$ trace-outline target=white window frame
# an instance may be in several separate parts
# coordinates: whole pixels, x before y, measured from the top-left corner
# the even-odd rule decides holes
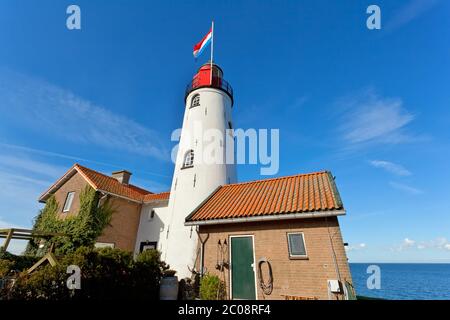
[[[305,239],[304,232],[288,232],[287,234],[288,250],[289,258],[292,259],[306,259],[308,258],[308,254]],[[291,235],[298,235],[299,233],[302,237],[303,245],[305,250],[305,254],[303,255],[291,254],[291,243],[289,237]]]
[[[183,165],[182,168],[188,168],[193,167],[194,160],[195,156],[194,151],[193,149],[189,149],[184,155],[183,161]],[[188,161],[186,160],[189,160],[189,163],[187,163]]]
[[[94,247],[98,249],[105,248],[110,248],[114,249],[115,247],[115,243],[103,242],[96,242],[94,245]]]
[[[66,196],[66,200],[65,200],[63,208],[63,212],[69,212],[71,207],[73,203],[73,200],[75,196],[75,191],[70,191],[72,192],[68,192]],[[70,200],[69,198],[70,196]]]
[[[192,108],[200,106],[200,94],[196,94],[192,97],[191,101],[190,108]]]

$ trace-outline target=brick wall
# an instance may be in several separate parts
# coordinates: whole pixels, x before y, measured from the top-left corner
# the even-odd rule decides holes
[[[106,227],[102,235],[98,238],[98,242],[114,243],[115,247],[125,250],[133,252],[135,247],[135,243],[139,225],[140,218],[141,204],[136,203],[128,200],[116,197],[112,199],[112,204],[116,210],[112,217],[110,225]]]
[[[79,211],[80,205],[79,195],[86,185],[88,185],[87,181],[78,173],[76,173],[63,185],[54,193],[55,198],[58,203],[58,214],[60,218],[64,218],[64,217],[76,215]],[[68,212],[63,212],[63,208],[66,200],[67,194],[70,192],[76,192],[70,209]]]
[[[117,211],[112,215],[111,225],[106,227],[102,235],[98,238],[98,242],[114,243],[115,247],[118,248],[130,251],[134,251],[135,242],[139,223],[141,205],[121,198],[115,197],[113,200],[113,204]],[[54,193],[56,199],[59,205],[58,210],[59,217],[63,219],[77,214],[80,208],[80,203],[79,196],[81,192],[88,184],[86,180],[78,173],[76,173],[63,185]],[[68,192],[72,192],[76,192],[69,212],[63,212],[64,205]]]
[[[230,246],[230,235],[254,235],[255,256],[256,262],[263,257],[267,258],[271,263],[273,274],[273,293],[265,298],[257,280],[257,291],[258,299],[284,299],[284,295],[289,295],[305,297],[315,297],[321,299],[328,299],[327,279],[338,279],[332,251],[326,220],[322,219],[298,219],[296,220],[282,220],[276,221],[233,224],[226,224],[210,226],[200,226],[200,236],[204,239],[209,232],[209,237],[205,245],[205,265],[208,272],[217,275],[226,282],[227,294],[229,294],[229,268],[221,272],[215,269],[217,254],[218,240],[222,243],[227,239],[228,247]],[[332,237],[337,263],[342,280],[352,282],[338,222],[336,217],[328,218],[329,231]],[[301,260],[289,259],[287,232],[303,232],[308,258]],[[267,280],[267,269],[264,263],[263,268],[263,277]],[[229,249],[225,256],[229,256]],[[343,298],[334,296],[333,298]]]

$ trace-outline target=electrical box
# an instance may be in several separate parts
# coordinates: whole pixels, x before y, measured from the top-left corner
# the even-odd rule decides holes
[[[328,280],[328,286],[330,290],[330,292],[335,293],[340,293],[341,291],[341,287],[339,281],[340,280]]]

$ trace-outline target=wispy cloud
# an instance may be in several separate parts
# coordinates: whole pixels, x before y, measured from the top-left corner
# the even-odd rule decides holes
[[[32,155],[38,155],[43,156],[47,158],[58,158],[71,160],[78,161],[95,164],[104,167],[108,167],[121,169],[125,168],[121,165],[111,163],[107,163],[73,155],[66,154],[37,149],[24,146],[4,143],[0,142],[0,147],[8,151],[16,154],[21,153]],[[159,177],[169,178],[171,177],[160,173],[152,172],[145,170],[132,170],[135,172],[146,174]],[[42,163],[39,164],[39,169],[42,169]],[[64,169],[67,170],[67,168]]]
[[[50,135],[56,139],[62,139],[75,143],[92,145],[108,149],[123,151],[152,157],[157,159],[170,160],[169,153],[158,133],[144,126],[133,120],[104,108],[78,96],[69,91],[43,80],[8,70],[2,70],[0,77],[0,112],[5,123],[12,124],[23,130],[32,130],[37,133]]]
[[[403,101],[399,98],[380,97],[373,89],[369,89],[359,94],[348,96],[339,100],[338,104],[342,107],[344,111],[341,117],[341,124],[339,127],[343,140],[349,145],[354,146],[370,143],[387,143],[394,144],[414,141],[418,138],[406,132],[405,127],[414,120],[415,116],[406,110],[403,105]]]
[[[433,240],[423,241],[417,241],[407,238],[404,239],[401,244],[393,246],[391,249],[393,251],[417,250],[423,250],[430,249],[450,251],[450,242],[447,238],[443,237],[439,237]]]
[[[396,164],[392,162],[381,160],[371,160],[373,161],[369,161],[370,165],[371,165],[376,168],[380,168],[390,173],[400,176],[410,176],[412,173],[408,170],[402,166],[398,164]]]
[[[407,24],[420,16],[439,3],[439,0],[411,0],[406,4],[399,8],[399,10],[395,13],[391,19],[387,21],[386,26],[386,31],[391,31],[401,27]]]
[[[62,167],[40,162],[22,157],[18,157],[9,155],[0,155],[0,167],[12,169],[20,169],[21,172],[26,172],[45,176],[54,178],[58,176],[63,174],[67,169],[67,168]]]
[[[414,187],[401,183],[393,182],[392,181],[388,183],[390,186],[401,191],[403,191],[412,195],[418,195],[423,193],[423,191]]]

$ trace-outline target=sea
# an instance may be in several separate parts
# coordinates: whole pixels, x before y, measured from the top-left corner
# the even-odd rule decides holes
[[[358,296],[378,298],[392,300],[450,300],[450,264],[430,264],[382,263],[373,263],[369,264],[363,263],[350,263],[350,267],[354,285]],[[373,265],[378,266],[380,272],[379,283],[380,289],[375,288],[369,289],[367,283],[368,278],[376,274],[378,269],[374,268],[369,269],[370,273],[367,273],[368,267]],[[377,284],[372,277],[369,282],[369,287],[373,287]]]

